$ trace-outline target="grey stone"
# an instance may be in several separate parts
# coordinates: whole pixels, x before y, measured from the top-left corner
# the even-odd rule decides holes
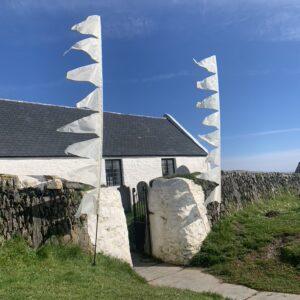
[[[15,176],[0,175],[0,240],[7,240],[14,236],[19,235],[23,237],[32,247],[37,248],[54,236],[64,243],[74,243],[79,245],[87,251],[91,250],[91,244],[87,229],[87,220],[74,218],[78,207],[83,194],[80,190],[69,189],[62,185],[62,181],[58,178],[54,178],[50,188],[42,190],[38,188],[21,188],[18,183],[19,179]]]

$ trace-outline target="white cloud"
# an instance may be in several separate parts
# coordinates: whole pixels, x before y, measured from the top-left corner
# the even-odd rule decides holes
[[[18,91],[23,90],[25,91],[30,90],[41,89],[46,88],[44,89],[57,87],[62,85],[67,81],[63,80],[56,80],[54,81],[44,82],[38,83],[18,84],[12,84],[0,85],[0,89],[1,93]]]
[[[114,38],[133,37],[150,34],[155,28],[155,24],[152,18],[144,16],[146,14],[141,13],[145,8],[135,0],[126,1],[118,0],[112,0],[108,1],[104,0],[41,0],[4,0],[5,4],[1,6],[10,12],[9,13],[19,14],[23,17],[30,17],[31,15],[38,14],[61,15],[67,13],[78,15],[78,12],[88,15],[93,14],[100,14],[105,22],[102,22],[103,34],[105,37]],[[134,6],[137,10],[132,9]],[[80,22],[81,18],[77,21]]]
[[[181,71],[172,73],[158,74],[152,76],[141,78],[130,79],[129,81],[134,83],[139,82],[151,82],[165,80],[173,79],[174,78],[188,76],[189,74],[189,72],[188,72],[184,70]]]
[[[172,73],[160,74],[149,77],[143,78],[140,80],[143,82],[149,82],[154,81],[167,80],[172,79],[178,77],[182,77],[187,76],[190,74],[186,71],[183,70],[178,72]]]
[[[130,16],[123,16],[125,15],[115,18],[109,22],[103,22],[103,32],[104,36],[111,38],[116,38],[144,36],[150,34],[155,29],[155,25],[152,19],[139,16],[140,17]]]
[[[267,37],[271,40],[276,42],[289,41],[300,41],[300,6],[295,6],[293,7],[285,7],[282,11],[278,11],[271,15],[267,16],[262,25],[258,31],[258,35],[262,37]]]
[[[258,171],[273,172],[271,171],[280,172],[294,172],[300,159],[300,149],[293,149],[295,150],[286,151],[272,152],[254,155],[234,157],[227,157],[222,160],[222,169],[227,170],[237,170]]]
[[[269,135],[286,133],[299,132],[300,132],[300,128],[289,128],[287,129],[279,129],[266,131],[262,131],[253,133],[237,135],[233,136],[224,136],[223,138],[227,140],[237,139],[241,138],[250,137],[256,137]]]
[[[108,36],[115,37],[120,37],[137,36],[151,32],[156,28],[156,22],[160,22],[160,26],[168,27],[168,30],[174,30],[188,26],[189,22],[184,22],[190,18],[195,18],[204,25],[209,24],[209,29],[220,32],[223,30],[233,30],[232,34],[241,33],[243,37],[249,40],[263,40],[280,42],[285,41],[300,41],[300,4],[299,0],[212,0],[166,0],[162,1],[156,0],[151,1],[129,0],[21,0],[5,0],[0,9],[8,9],[12,12],[29,15],[36,13],[40,14],[44,12],[55,14],[70,12],[77,15],[80,12],[89,14],[94,13],[100,13],[106,19],[106,24],[104,28]],[[238,26],[242,22],[246,26]]]

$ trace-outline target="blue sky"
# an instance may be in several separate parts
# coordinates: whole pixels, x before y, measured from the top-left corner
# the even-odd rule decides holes
[[[294,171],[300,158],[300,5],[299,0],[166,0],[162,1],[118,0],[1,0],[0,25],[1,48],[0,98],[16,99],[72,106],[93,88],[87,84],[70,82],[65,79],[65,74],[69,70],[91,62],[83,53],[72,52],[63,57],[64,51],[83,37],[69,30],[72,25],[81,21],[91,14],[98,14],[102,16],[104,75],[104,109],[108,111],[157,116],[167,113],[172,115],[195,136],[211,131],[200,124],[208,111],[196,110],[195,103],[208,95],[196,88],[196,81],[205,78],[206,73],[193,64],[192,57],[198,60],[214,54],[218,57],[222,130],[222,168],[227,169],[240,169],[274,171]]]

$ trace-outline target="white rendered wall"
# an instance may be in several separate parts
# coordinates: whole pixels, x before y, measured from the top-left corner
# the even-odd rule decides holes
[[[153,179],[162,176],[161,159],[158,157],[148,157],[143,158],[122,158],[123,174],[123,181],[124,185],[132,187],[136,187],[136,186],[140,181],[144,181],[147,183]]]
[[[89,166],[95,162],[89,159],[81,158],[6,158],[4,159],[0,159],[0,174],[19,175],[48,175],[57,176],[65,179],[70,181],[86,183],[89,184],[88,182],[83,182],[79,172],[75,171],[79,168],[84,168]]]
[[[77,173],[71,171],[81,167],[87,167],[91,162],[89,159],[79,158],[4,158],[0,160],[0,174],[23,175],[48,175],[57,176],[72,181],[82,182],[79,172],[77,177]],[[144,181],[147,183],[153,179],[162,176],[161,158],[174,158],[176,162],[176,172],[181,173],[186,168],[190,173],[197,172],[205,172],[207,167],[205,162],[206,158],[204,157],[133,157],[131,158],[105,158],[108,159],[121,159],[122,163],[123,184],[132,188],[135,187],[140,181]],[[101,183],[105,185],[106,184],[105,163],[105,159],[103,159],[102,166],[102,176]]]
[[[181,174],[183,169],[187,168],[189,172],[189,173],[200,172],[207,172],[207,168],[206,157],[176,157],[176,173]]]

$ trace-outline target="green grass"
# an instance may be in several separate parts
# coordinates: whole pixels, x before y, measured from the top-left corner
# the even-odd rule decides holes
[[[260,290],[280,292],[295,293],[300,294],[300,200],[290,196],[286,196],[277,199],[252,205],[247,207],[243,210],[225,218],[214,227],[203,245],[201,251],[192,259],[192,265],[201,266],[205,268],[210,273],[218,276],[229,282],[245,285]]]
[[[10,300],[27,299],[107,299],[186,299],[213,300],[220,300],[224,298],[210,294],[199,294],[187,291],[179,290],[168,288],[158,288],[152,287],[144,282],[128,265],[101,255],[97,256],[97,264],[95,267],[91,266],[91,257],[85,254],[77,246],[59,246],[49,245],[42,248],[36,252],[29,248],[22,239],[15,239],[4,244],[0,249],[0,299]]]

